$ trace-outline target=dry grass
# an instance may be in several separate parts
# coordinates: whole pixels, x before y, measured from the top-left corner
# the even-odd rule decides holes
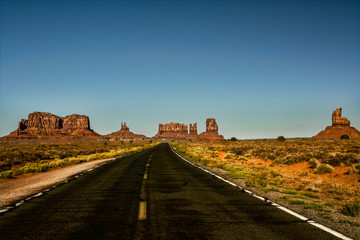
[[[100,159],[105,159],[141,150],[156,145],[154,142],[145,140],[146,141],[112,141],[100,140],[54,142],[43,140],[23,140],[25,141],[7,142],[0,142],[0,178],[10,178],[28,173],[37,172],[45,172],[56,168],[68,166]]]

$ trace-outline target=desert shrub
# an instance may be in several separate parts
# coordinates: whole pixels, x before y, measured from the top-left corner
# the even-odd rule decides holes
[[[237,157],[234,155],[236,154],[230,153],[226,153],[224,156],[225,159],[229,159]]]
[[[324,162],[333,166],[338,166],[342,163],[343,163],[348,166],[349,166],[355,163],[360,163],[360,156],[357,154],[341,154],[337,153],[337,154],[333,156],[329,156],[329,158],[324,161]]]
[[[295,199],[293,200],[289,200],[289,203],[295,205],[303,205],[306,203],[302,200]]]
[[[240,156],[239,155],[238,160],[245,161],[249,160],[248,159],[248,158],[244,156]]]
[[[236,148],[232,149],[232,153],[236,154],[237,155],[246,155],[247,152],[251,149],[253,148],[249,147],[239,147],[241,148]]]
[[[360,146],[354,146],[350,147],[347,151],[349,153],[355,153],[360,154]]]
[[[332,173],[334,169],[331,165],[327,164],[321,164],[316,168],[315,173],[318,174]]]
[[[285,141],[286,140],[284,136],[280,136],[276,138],[278,139],[276,140],[281,141]]]
[[[310,192],[303,192],[305,193],[300,194],[305,196],[308,197],[318,199],[320,198],[320,196],[312,193]]]
[[[282,191],[282,193],[291,195],[295,195],[298,193],[296,191],[292,190],[286,190]]]
[[[343,174],[349,175],[353,174],[355,172],[353,168],[349,168],[345,170],[347,171]]]
[[[275,170],[272,170],[271,168],[270,173],[271,177],[273,177],[274,178],[280,176],[281,177],[284,175],[282,173]]]
[[[230,141],[237,141],[237,138],[235,137],[231,137]]]
[[[284,181],[283,177],[279,175],[280,176],[277,176],[269,181],[269,183],[275,186],[277,186],[282,185]]]
[[[340,210],[341,213],[348,216],[356,217],[360,215],[360,201],[356,201],[356,202],[347,203],[343,205],[343,206]]]
[[[290,155],[292,156],[287,156],[287,157],[281,160],[281,164],[286,164],[288,165],[302,162],[306,161],[306,157],[305,159],[301,154],[300,156],[294,155]]]
[[[308,162],[308,163],[310,166],[310,168],[314,168],[314,169],[318,166],[318,162],[316,158],[311,158]]]
[[[356,170],[360,171],[360,163],[354,165],[355,169],[358,169]]]
[[[0,179],[4,179],[11,178],[13,177],[14,171],[12,170],[8,170],[6,171],[0,172]]]
[[[246,185],[248,186],[261,187],[265,187],[267,186],[268,178],[268,173],[264,171],[254,175],[250,176],[246,179]]]

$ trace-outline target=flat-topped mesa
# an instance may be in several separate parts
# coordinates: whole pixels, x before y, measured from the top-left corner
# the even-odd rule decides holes
[[[161,124],[160,122],[158,133],[153,137],[166,138],[188,138],[188,126],[185,124],[176,123],[170,122],[172,123]]]
[[[206,121],[206,132],[199,134],[199,138],[202,139],[219,140],[225,139],[224,138],[223,136],[218,134],[218,126],[215,119],[213,118],[208,118]]]
[[[189,133],[189,137],[194,138],[198,137],[197,128],[197,123],[192,124],[194,125],[190,124],[189,131],[190,131]]]
[[[350,122],[347,118],[343,117],[342,116],[342,108],[338,108],[340,109],[337,109],[333,112],[332,117],[332,126],[341,125],[346,126],[350,126]]]
[[[61,117],[54,115],[50,113],[40,112],[35,112],[28,115],[28,119],[22,119],[19,123],[18,128],[7,136],[3,137],[2,140],[30,139],[44,138],[55,137],[55,138],[62,137],[67,137],[71,136],[76,137],[99,137],[100,135],[90,129],[90,124],[89,117],[84,115],[73,114],[65,117]]]
[[[335,110],[332,114],[332,126],[327,126],[323,131],[312,137],[315,138],[336,138],[338,139],[342,137],[356,138],[360,138],[360,132],[355,128],[350,126],[350,122],[347,118],[343,117],[342,116],[342,108],[340,108]]]
[[[80,130],[78,129],[90,130],[90,122],[89,117],[84,115],[72,114],[73,115],[66,116],[66,117],[61,120],[63,120],[62,127],[65,129],[73,129]]]
[[[118,131],[114,132],[110,134],[105,135],[105,137],[107,137],[111,139],[143,139],[148,138],[144,135],[140,134],[135,134],[131,132],[130,131],[126,124],[126,122],[121,122],[121,129]]]

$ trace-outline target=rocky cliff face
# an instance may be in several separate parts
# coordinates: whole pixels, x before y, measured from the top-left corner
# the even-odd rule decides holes
[[[339,139],[341,136],[346,135],[350,138],[360,138],[360,132],[356,129],[355,128],[350,126],[350,122],[347,118],[343,117],[342,116],[342,108],[339,108],[334,111],[332,115],[332,126],[328,126],[322,131],[313,137],[316,138],[335,138]]]
[[[155,137],[166,138],[188,138],[188,126],[184,124],[176,123],[170,122],[172,123],[160,124],[159,123],[159,128],[158,132],[155,136]]]
[[[195,125],[190,124],[189,131],[190,131],[189,133],[189,137],[192,138],[196,138],[198,137],[197,128],[197,123],[193,124]]]
[[[224,139],[224,137],[223,136],[218,134],[218,126],[215,119],[211,118],[209,118],[206,122],[206,132],[202,133],[198,136],[197,129],[197,123],[193,124],[195,125],[190,124],[190,129],[189,127],[190,133],[188,130],[188,126],[184,124],[176,123],[159,124],[159,130],[155,137],[164,138],[171,138],[194,139],[206,139],[215,140]]]
[[[342,116],[342,108],[338,108],[340,109],[337,109],[333,112],[332,117],[332,126],[338,126],[336,125],[345,126],[350,126],[350,122],[347,118],[343,117]]]
[[[208,118],[206,121],[206,131],[200,134],[199,133],[199,138],[202,139],[219,140],[225,139],[224,138],[223,136],[218,134],[218,126],[215,119],[213,118]]]
[[[126,124],[126,122],[122,123],[121,124],[121,128],[120,130],[104,136],[111,139],[143,139],[148,138],[144,135],[139,134],[135,134],[131,132],[130,131]]]
[[[19,123],[18,129],[6,136],[1,139],[5,140],[28,139],[32,139],[54,137],[67,137],[71,136],[76,137],[99,137],[100,135],[90,129],[90,124],[88,116],[75,114],[65,117],[61,117],[54,115],[50,113],[38,112],[33,113],[29,114],[28,119],[22,119]]]

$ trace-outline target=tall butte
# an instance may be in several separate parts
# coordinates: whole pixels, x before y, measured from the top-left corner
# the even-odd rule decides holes
[[[213,118],[208,118],[206,121],[206,131],[200,134],[199,134],[198,138],[201,139],[219,140],[225,139],[224,138],[223,136],[218,134],[218,124],[217,124],[215,119]]]
[[[342,108],[340,108],[335,110],[332,114],[332,126],[327,126],[323,131],[312,137],[315,138],[340,138],[343,136],[347,136],[350,138],[360,138],[360,132],[355,128],[350,126],[350,122],[347,118],[343,117],[342,116]]]
[[[208,118],[206,121],[206,132],[204,132],[198,135],[197,130],[197,123],[191,124],[190,125],[189,130],[187,125],[186,124],[174,123],[173,122],[164,124],[159,124],[159,128],[158,133],[153,137],[158,138],[168,138],[191,139],[202,139],[217,140],[221,140],[225,138],[223,136],[218,134],[218,126],[215,119],[213,118]]]

